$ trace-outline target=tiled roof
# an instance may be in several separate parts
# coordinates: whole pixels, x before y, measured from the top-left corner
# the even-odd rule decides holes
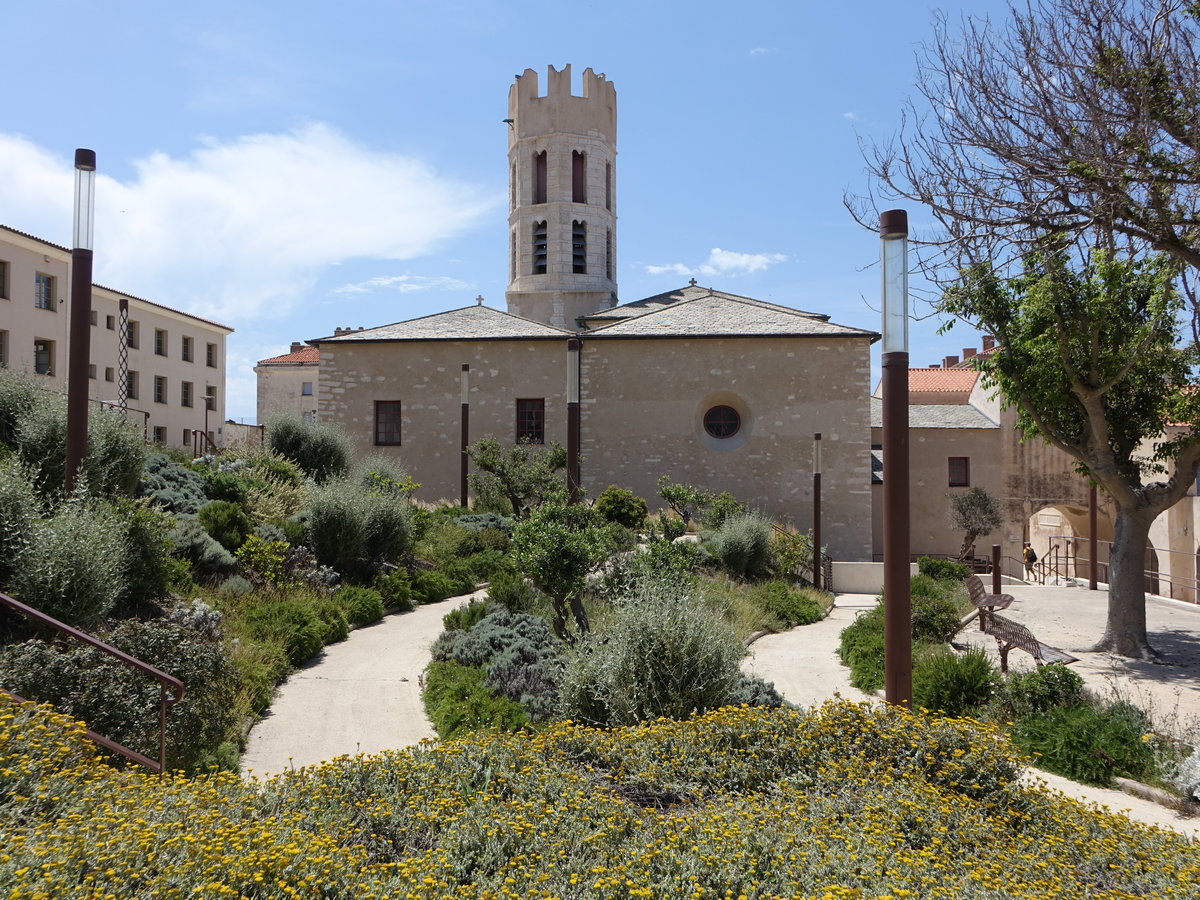
[[[319,363],[319,347],[304,347],[299,350],[274,357],[259,360],[257,365],[283,365],[309,363]]]
[[[787,309],[796,314],[827,320],[829,316],[782,307],[751,298],[719,291],[694,285],[688,285],[676,290],[670,291],[596,312],[583,317],[591,327],[597,327],[608,322],[634,317],[683,301],[709,296],[716,296],[764,306]]]
[[[973,369],[951,368],[912,368],[909,372],[909,392],[960,392],[969,393],[975,386],[979,373]]]
[[[976,407],[966,404],[909,404],[909,428],[992,429],[999,428],[999,424],[991,419]],[[871,397],[871,428],[882,428],[882,402],[881,398]]]
[[[482,305],[475,305],[379,327],[318,339],[318,344],[331,343],[434,340],[565,339],[574,333],[568,331],[522,318]]]
[[[775,336],[864,337],[873,341],[879,336],[873,332],[842,326],[829,322],[829,317],[690,285],[674,293],[659,295],[599,313],[614,319],[587,333],[588,339],[611,338]],[[590,321],[596,321],[596,317],[585,317]]]

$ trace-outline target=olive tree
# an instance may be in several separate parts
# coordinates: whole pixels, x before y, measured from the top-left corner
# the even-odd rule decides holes
[[[999,500],[983,488],[973,487],[966,491],[950,495],[949,519],[954,526],[965,533],[959,556],[960,563],[974,555],[976,539],[989,534],[1002,524],[1002,512]]]

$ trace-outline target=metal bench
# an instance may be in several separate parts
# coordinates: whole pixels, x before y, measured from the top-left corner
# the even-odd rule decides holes
[[[976,575],[971,575],[966,578],[964,582],[968,590],[969,597],[976,610],[970,614],[960,623],[963,627],[978,616],[981,631],[987,631],[986,623],[989,617],[995,614],[997,610],[1007,609],[1014,601],[1014,597],[1007,594],[989,594],[980,578]]]
[[[986,619],[986,627],[982,629],[997,640],[1002,672],[1008,672],[1007,659],[1009,650],[1016,648],[1024,650],[1032,656],[1039,667],[1045,663],[1061,662],[1068,665],[1079,660],[1065,651],[1040,642],[1025,626],[990,611]],[[985,625],[985,620],[981,614],[981,625]]]

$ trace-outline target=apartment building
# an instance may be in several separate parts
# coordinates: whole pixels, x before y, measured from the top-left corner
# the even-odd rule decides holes
[[[147,439],[164,445],[193,447],[198,431],[219,447],[223,442],[222,425],[225,418],[226,340],[232,328],[100,285],[92,285],[89,397],[94,401],[126,408],[129,419],[142,427]],[[0,365],[33,373],[48,389],[66,391],[70,306],[71,250],[0,224]]]

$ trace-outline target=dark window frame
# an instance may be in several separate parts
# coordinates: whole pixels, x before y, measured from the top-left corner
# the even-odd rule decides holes
[[[545,444],[545,398],[517,398],[515,405],[515,438],[518,443]]]
[[[705,412],[703,419],[703,426],[706,433],[711,437],[722,440],[732,438],[740,432],[742,423],[741,416],[736,409],[723,403],[712,407]]]
[[[970,487],[970,457],[964,456],[953,456],[948,458],[948,487]]]
[[[532,274],[547,274],[548,268],[548,224],[546,219],[532,222],[533,233],[532,256]]]
[[[402,401],[397,400],[391,401],[376,400],[374,404],[374,446],[402,446]],[[387,411],[386,421],[380,414]]]
[[[547,174],[548,170],[547,151],[534,152],[533,161],[532,205],[547,203]]]
[[[34,307],[50,311],[56,311],[55,295],[57,291],[57,277],[36,270],[35,275],[35,288]]]
[[[572,150],[572,202],[586,204],[587,200],[587,155],[585,151]]]

